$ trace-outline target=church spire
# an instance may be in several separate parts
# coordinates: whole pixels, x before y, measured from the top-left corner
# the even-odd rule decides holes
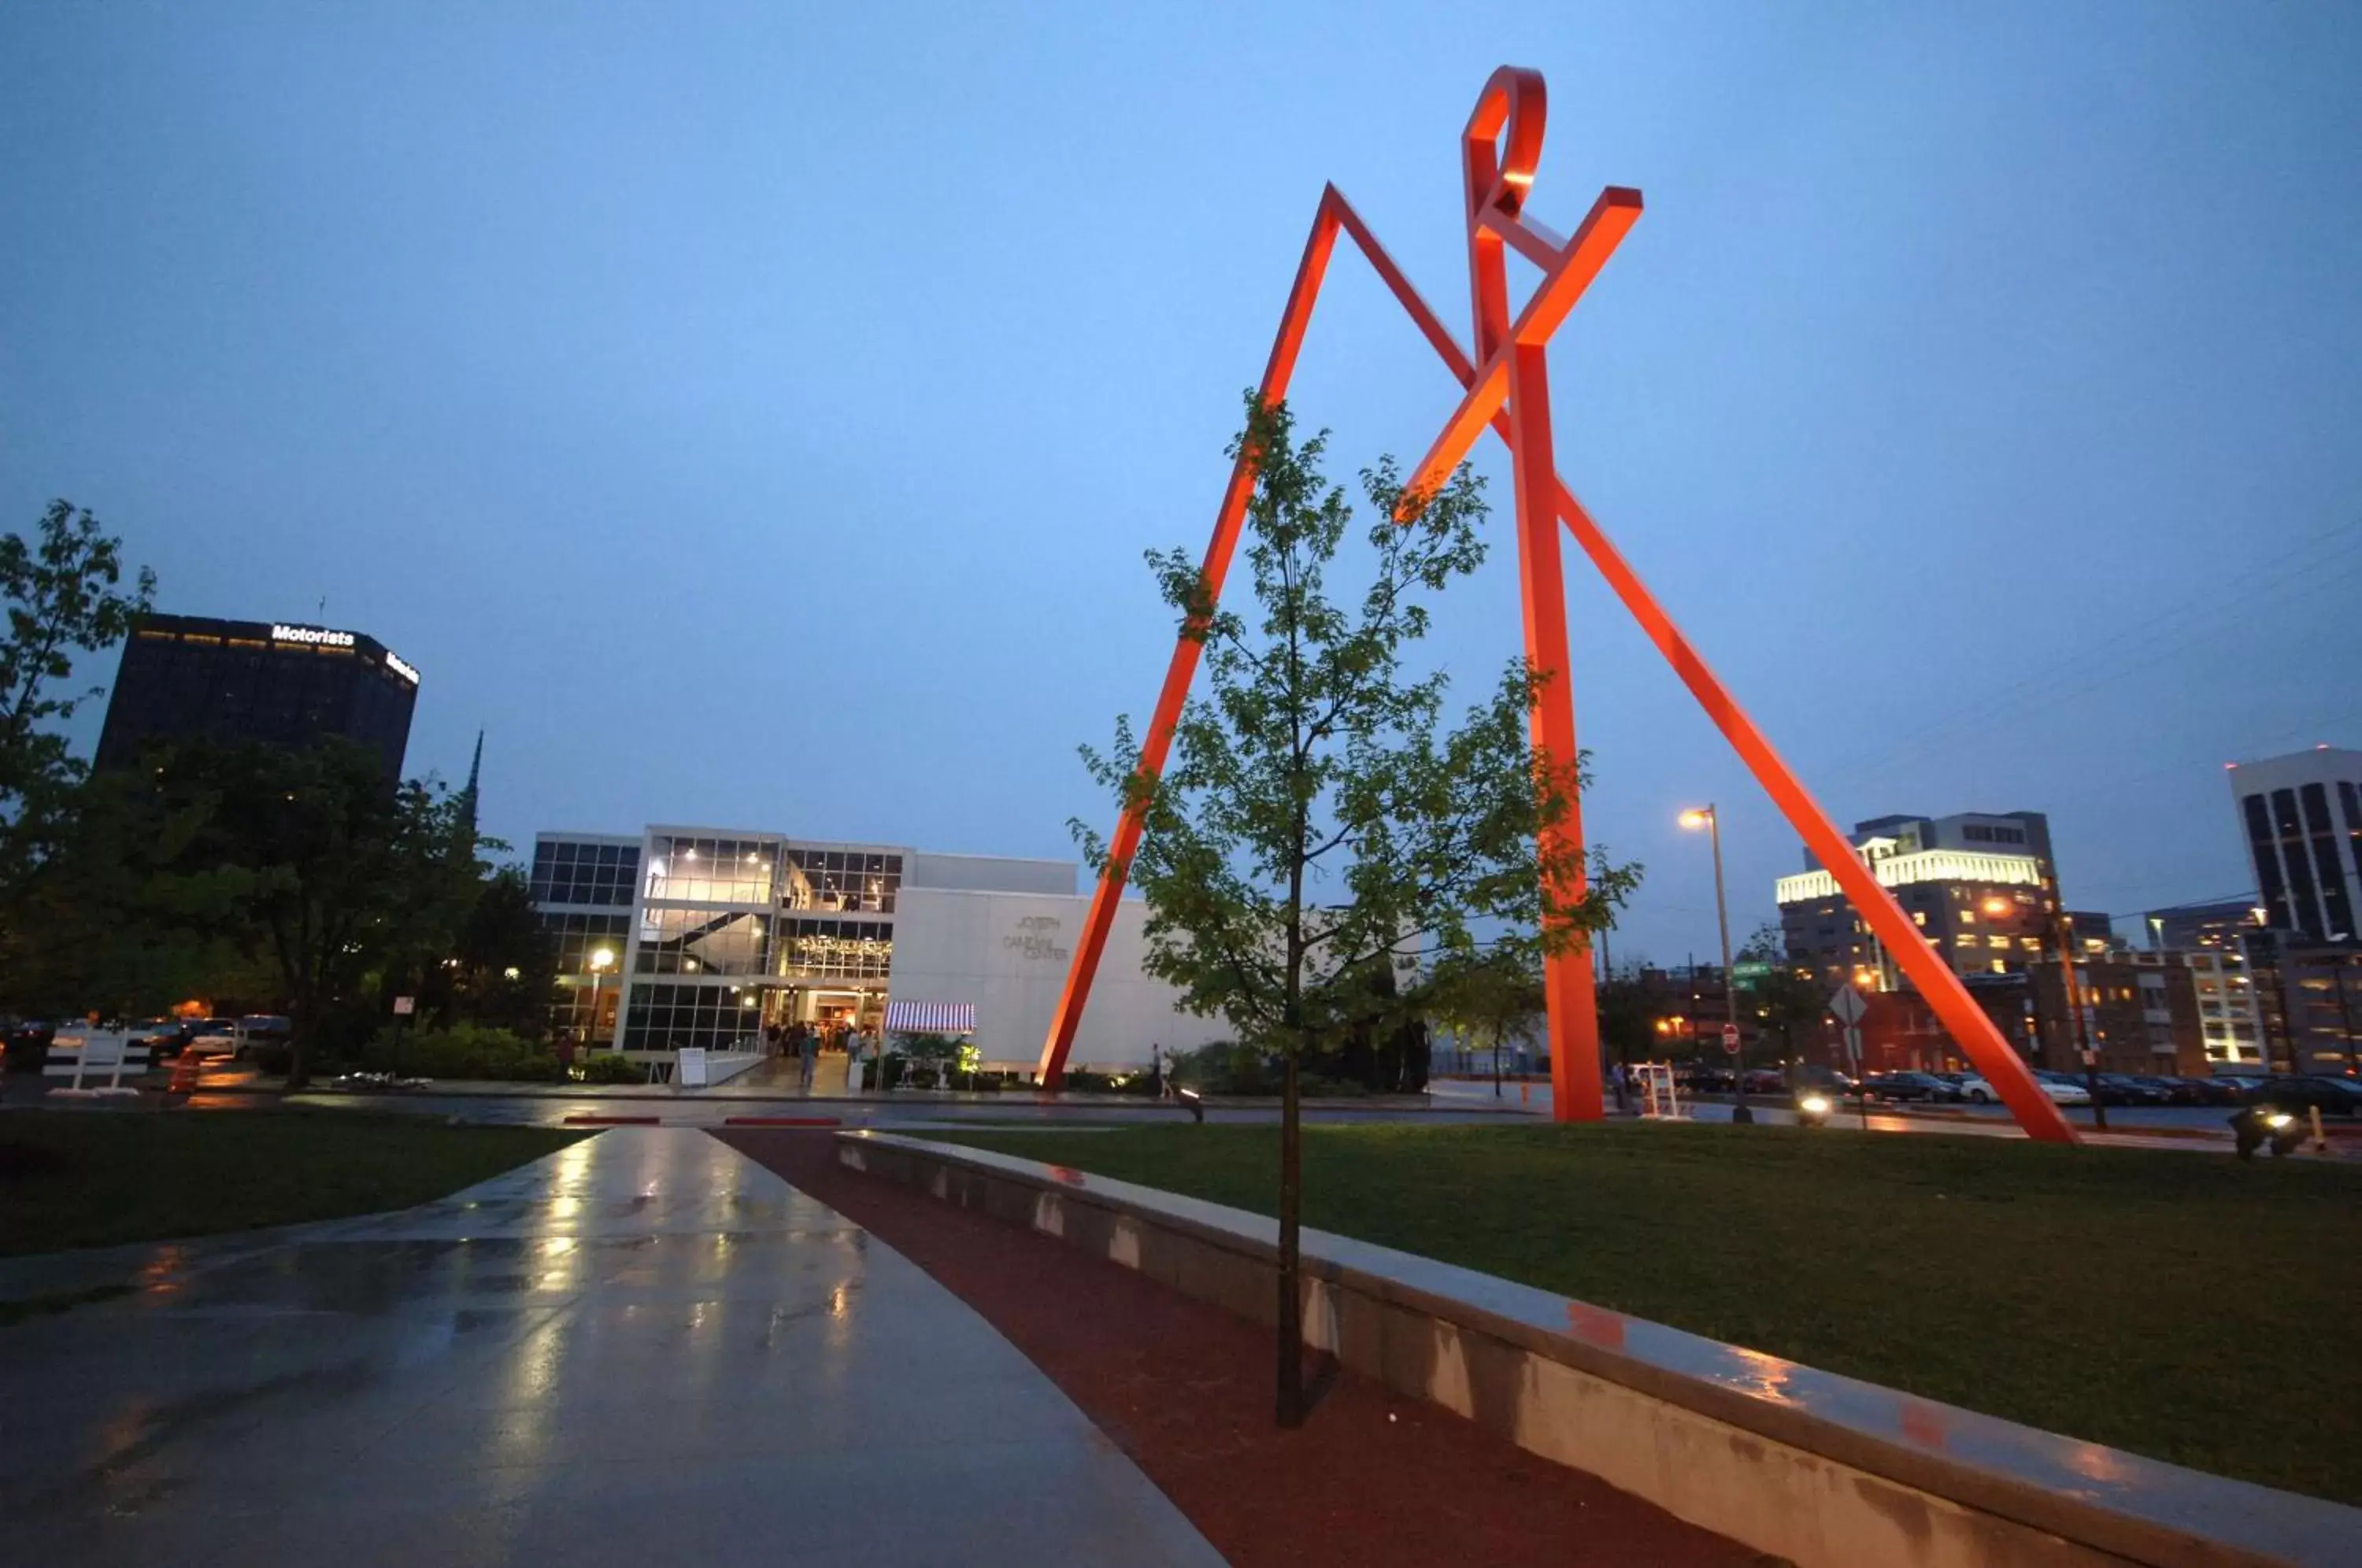
[[[484,731],[480,729],[475,744],[469,777],[459,797],[459,805],[465,831],[471,842],[477,831],[480,779]]]

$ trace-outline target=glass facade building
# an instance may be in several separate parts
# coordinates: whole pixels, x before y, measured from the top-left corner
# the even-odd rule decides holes
[[[911,851],[897,846],[807,841],[756,832],[654,826],[638,838],[548,832],[537,837],[530,877],[536,911],[559,948],[559,996],[552,1022],[581,1038],[635,1055],[745,1047],[776,1025],[877,1027],[883,1013],[894,944],[894,918]]]
[[[219,742],[258,742],[300,749],[331,734],[376,749],[391,779],[401,773],[419,683],[418,672],[376,640],[361,634],[304,624],[248,623],[149,613],[138,618],[126,642],[94,759],[98,770],[129,768],[150,745],[204,739]]]
[[[537,837],[527,878],[542,927],[554,939],[557,964],[551,1025],[579,1042],[612,1038],[623,992],[622,966],[629,947],[641,846],[639,839],[581,834],[543,834]]]

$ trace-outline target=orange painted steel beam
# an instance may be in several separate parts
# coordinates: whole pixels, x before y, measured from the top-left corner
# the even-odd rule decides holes
[[[1043,1088],[1054,1090],[1060,1084],[1143,828],[1143,812],[1128,806],[1108,845],[1108,854],[1038,1065]],[[1258,391],[1266,403],[1285,397],[1335,242],[1342,200],[1332,185],[1324,190]],[[1186,625],[1179,635],[1141,752],[1139,767],[1152,778],[1160,778],[1203,647]],[[1210,600],[1219,601],[1256,480],[1253,454],[1242,447],[1223,496],[1201,569]]]
[[[1528,461],[1509,409],[1511,381],[1529,368],[1500,353],[1503,337],[1518,343],[1522,334],[1487,330],[1488,275],[1476,262],[1484,244],[1509,243],[1552,275],[1572,271],[1577,251],[1597,243],[1596,258],[1565,302],[1569,307],[1639,213],[1639,193],[1609,187],[1573,241],[1562,241],[1521,214],[1543,126],[1540,77],[1504,69],[1487,85],[1462,144],[1470,175],[1472,275],[1480,348],[1501,360],[1504,393],[1485,419],[1510,447],[1520,488],[1535,489],[1546,476],[1548,512],[1564,524],[1611,588],[1817,858],[1821,861],[2028,1133],[2038,1140],[2073,1143],[2072,1130],[1988,1018],[1677,627],[1547,461]],[[1333,183],[1324,190],[1262,386],[1267,400],[1285,393],[1339,229],[1350,236],[1457,381],[1473,392],[1478,369]],[[1043,1083],[1054,1088],[1061,1077],[1141,832],[1133,812],[1121,820],[1041,1060]],[[1576,999],[1545,977],[1552,1014],[1554,1115],[1563,1121],[1602,1114],[1588,962],[1584,962],[1582,1010],[1570,1020]],[[1185,635],[1178,644],[1142,756],[1143,767],[1160,773],[1197,659],[1198,644]],[[1242,456],[1225,494],[1205,564],[1213,587],[1227,569],[1254,476]],[[1519,506],[1520,564],[1547,553],[1562,649],[1564,598],[1553,529],[1531,530]],[[1560,1044],[1562,1019],[1589,1038],[1587,1085]],[[1486,180],[1478,138],[1497,136],[1509,132]],[[1521,584],[1529,589],[1536,574],[1521,572]],[[1529,657],[1535,617],[1529,610]]]
[[[1555,499],[1559,513],[1599,572],[1818,860],[1838,885],[1973,1064],[1994,1088],[2029,1137],[2070,1143],[2076,1137],[2060,1111],[1954,973],[1763,735],[1562,480]]]
[[[1416,496],[1447,478],[1497,412],[1508,425],[1525,657],[1538,679],[1529,712],[1529,741],[1538,764],[1555,778],[1573,779],[1579,766],[1566,619],[1566,597],[1555,505],[1556,477],[1546,348],[1548,337],[1639,213],[1637,193],[1604,224],[1598,207],[1575,240],[1557,252],[1518,216],[1530,188],[1546,127],[1547,94],[1539,72],[1504,66],[1487,82],[1462,135],[1473,342],[1486,360],[1430,456],[1410,480]],[[1542,977],[1555,1117],[1564,1121],[1605,1116],[1594,973],[1586,942],[1544,955]],[[1580,799],[1570,790],[1564,817],[1542,833],[1543,864],[1573,863],[1564,884],[1545,890],[1571,903],[1584,893]],[[1542,248],[1545,280],[1513,319],[1507,293],[1506,249],[1512,235],[1526,254]]]

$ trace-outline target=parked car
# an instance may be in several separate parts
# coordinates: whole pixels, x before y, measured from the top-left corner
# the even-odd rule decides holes
[[[2196,1094],[2198,1103],[2207,1105],[2237,1105],[2244,1101],[2245,1092],[2235,1079],[2216,1077],[2190,1077],[2182,1079]]]
[[[1854,1095],[1857,1086],[1855,1080],[1843,1071],[1817,1064],[1797,1064],[1783,1075],[1783,1087],[1802,1091],[1807,1090],[1842,1097]]]
[[[274,1045],[283,1045],[292,1041],[292,1028],[291,1019],[281,1015],[248,1015],[237,1020],[233,1056],[245,1057]]]
[[[2275,1077],[2255,1094],[2251,1102],[2295,1112],[2317,1108],[2325,1115],[2343,1115],[2350,1118],[2362,1117],[2362,1082],[2348,1078],[2312,1075],[2292,1075]]]
[[[2036,1069],[2033,1075],[2056,1104],[2080,1106],[2092,1104],[2092,1097],[2083,1075]]]
[[[2068,1075],[2036,1071],[2034,1075],[2036,1083],[2054,1104],[2070,1106],[2090,1105],[2091,1094],[2082,1083]],[[1975,1104],[2001,1103],[2000,1092],[1979,1074],[1962,1075],[1963,1098]]]
[[[6,1048],[6,1065],[9,1072],[38,1074],[41,1070],[48,1050],[59,1025],[53,1022],[27,1019],[18,1022],[7,1032]]]
[[[1785,1074],[1778,1069],[1763,1068],[1749,1068],[1744,1075],[1745,1090],[1749,1096],[1776,1095],[1787,1092],[1789,1087]]]
[[[1954,1086],[1928,1073],[1904,1070],[1867,1075],[1864,1084],[1870,1095],[1880,1099],[1893,1102],[1931,1102],[1952,1099],[1958,1094]]]
[[[236,1053],[237,1043],[237,1020],[226,1018],[211,1018],[198,1022],[190,1032],[183,1047],[185,1053],[199,1059],[231,1056]]]
[[[2236,1097],[2227,1088],[2218,1088],[2212,1080],[2177,1076],[2142,1075],[2140,1079],[2167,1094],[2168,1103],[2179,1105],[2235,1104]]]
[[[132,1043],[149,1046],[153,1061],[169,1060],[182,1054],[201,1027],[201,1021],[168,1017],[145,1020],[128,1027],[127,1032]]]
[[[2115,1073],[2094,1074],[2092,1082],[2096,1083],[2101,1104],[2118,1106],[2147,1106],[2169,1104],[2172,1097],[2167,1090],[2136,1076]]]
[[[1998,1091],[1981,1074],[1961,1074],[1959,1084],[1961,1098],[1968,1102],[1980,1105],[1999,1103],[2001,1098]]]

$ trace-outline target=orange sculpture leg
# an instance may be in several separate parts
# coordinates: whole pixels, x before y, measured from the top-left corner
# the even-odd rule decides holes
[[[1127,808],[1109,843],[1108,855],[1039,1063],[1043,1088],[1058,1088],[1143,829],[1142,812]],[[1339,228],[1334,208],[1341,201],[1331,187],[1323,193],[1258,392],[1266,403],[1284,399]],[[1151,778],[1160,777],[1203,646],[1186,632],[1179,637],[1147,733],[1142,738],[1140,766]],[[1251,454],[1242,450],[1223,497],[1201,569],[1210,597],[1218,602],[1256,479]]]
[[[1462,137],[1474,341],[1491,373],[1480,380],[1501,390],[1497,406],[1509,425],[1521,606],[1527,662],[1540,679],[1530,715],[1530,742],[1540,763],[1558,777],[1573,778],[1578,761],[1555,499],[1556,480],[1544,333],[1529,342],[1510,320],[1504,246],[1509,233],[1492,220],[1515,220],[1529,186],[1542,136],[1546,101],[1539,75],[1504,69],[1487,84]],[[1545,954],[1543,979],[1554,1113],[1561,1120],[1596,1120],[1604,1115],[1595,997],[1588,949],[1579,947]],[[1493,414],[1476,417],[1474,390],[1410,484],[1415,495],[1447,478]],[[1579,867],[1583,850],[1579,799],[1570,794],[1566,819],[1547,831],[1545,850],[1569,852]],[[1578,871],[1574,886],[1554,889],[1571,902],[1584,891]],[[1438,464],[1437,455],[1456,445],[1461,452]],[[1554,258],[1545,263],[1553,278],[1564,272]]]
[[[1325,188],[1261,387],[1266,401],[1283,398],[1340,228],[1351,236],[1465,393],[1411,480],[1414,491],[1442,481],[1490,425],[1511,449],[1528,659],[1544,677],[1532,718],[1533,745],[1543,759],[1565,766],[1576,758],[1562,574],[1555,524],[1562,521],[1616,594],[1922,994],[1950,1033],[2033,1138],[2071,1143],[2075,1134],[1999,1032],[1692,646],[1555,471],[1544,347],[1641,211],[1638,192],[1608,187],[1572,239],[1562,240],[1522,213],[1541,143],[1547,103],[1538,73],[1503,67],[1487,84],[1463,138],[1477,359],[1469,358],[1334,185]],[[1545,964],[1556,1119],[1583,1121],[1602,1115],[1595,996],[1587,954],[1562,954]],[[1058,1087],[1142,829],[1134,812],[1120,821],[1040,1063],[1043,1085]],[[1198,661],[1198,644],[1179,638],[1140,762],[1152,778],[1160,773]],[[1204,565],[1209,584],[1218,597],[1255,478],[1243,456],[1232,472]],[[1505,245],[1542,269],[1542,282],[1513,321],[1507,299]],[[1567,846],[1581,847],[1579,805],[1561,830]]]

